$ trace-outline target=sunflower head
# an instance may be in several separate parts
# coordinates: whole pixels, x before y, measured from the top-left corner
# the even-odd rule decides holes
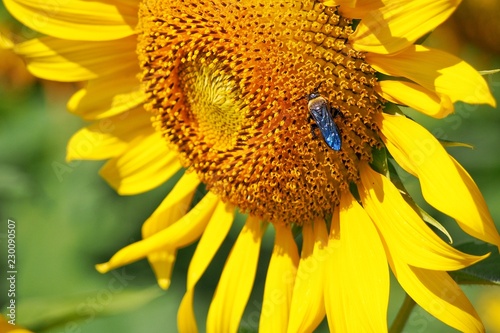
[[[157,127],[172,146],[179,152],[184,166],[193,169],[210,190],[248,213],[276,223],[309,223],[315,219],[331,216],[339,201],[339,192],[359,181],[358,165],[362,161],[370,161],[372,148],[379,145],[378,130],[372,118],[382,110],[382,102],[373,89],[377,82],[374,71],[364,60],[364,54],[353,49],[347,40],[352,33],[352,21],[339,15],[335,8],[311,1],[248,1],[223,3],[218,11],[208,10],[212,5],[204,0],[192,3],[161,1],[142,4],[138,52],[143,73],[142,78],[150,97],[145,107],[154,114]],[[319,86],[321,95],[341,113],[334,120],[342,138],[341,151],[334,151],[312,130],[307,103],[303,97]]]

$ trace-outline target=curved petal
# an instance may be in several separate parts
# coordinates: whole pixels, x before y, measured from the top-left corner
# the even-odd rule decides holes
[[[177,319],[178,333],[197,333],[198,329],[195,316],[193,307],[194,295],[194,289],[188,289],[183,297],[178,310]]]
[[[81,160],[101,160],[119,156],[125,152],[128,147],[130,142],[136,137],[142,135],[153,135],[154,133],[149,114],[141,107],[119,115],[99,120],[75,133],[69,141],[67,149],[66,161]]]
[[[230,254],[226,262],[208,313],[207,324],[207,332],[212,333],[226,332],[228,333],[237,332],[239,324],[252,289],[258,262],[262,238],[265,228],[257,217],[249,216],[247,221],[234,245]]]
[[[389,260],[393,272],[398,281],[412,299],[433,316],[461,332],[484,332],[484,328],[480,319],[475,310],[464,293],[452,278],[445,272],[428,270],[407,265],[396,258]]]
[[[133,63],[128,67],[119,72],[107,75],[101,76],[88,82],[87,86],[74,94],[69,101],[67,105],[69,111],[85,119],[92,120],[109,117],[126,111],[136,107],[145,101],[146,95],[141,86],[139,81],[136,76],[140,71],[137,63]]]
[[[334,213],[328,246],[331,258],[327,266],[325,302],[330,332],[387,332],[387,311],[389,299],[389,272],[384,248],[379,235],[369,216],[353,197],[350,192],[342,193],[339,209]]]
[[[196,190],[200,182],[195,172],[184,174],[153,214],[147,219],[142,228],[142,235],[143,239],[147,238],[155,234],[181,219],[186,213],[189,208]],[[170,286],[172,269],[176,258],[177,248],[166,246],[155,252],[148,254],[148,260],[154,271],[159,285],[162,289],[166,290]]]
[[[411,82],[391,80],[387,80],[383,81],[379,81],[380,88],[378,92],[382,97],[393,103],[408,106],[429,116],[436,118],[443,118],[450,114],[454,111],[454,106],[448,95],[439,95],[416,84]]]
[[[14,46],[14,51],[26,60],[28,70],[34,75],[41,78],[55,81],[70,82],[82,81],[94,79],[101,75],[118,73],[133,64],[137,63],[137,58],[135,53],[136,41],[135,36],[117,40],[102,42],[87,42],[63,40],[51,37],[41,37],[43,38],[34,39],[18,44]]]
[[[477,71],[464,61],[456,57],[445,52],[429,48],[419,45],[414,45],[394,55],[389,56],[370,53],[366,55],[366,61],[376,70],[382,73],[395,76],[403,76],[419,84],[423,87],[431,91],[449,96],[452,102],[461,101],[471,104],[488,104],[496,108],[496,102],[491,93],[485,80]]]
[[[105,2],[89,1],[59,1],[55,2],[49,1],[17,0],[4,0],[4,4],[11,14],[18,20],[31,29],[47,35],[69,40],[92,41],[97,41],[117,39],[135,34],[135,27],[138,21],[138,2],[127,0],[114,0]]]
[[[394,0],[390,1],[384,1],[385,5],[375,10],[369,11],[363,14],[362,19],[355,31],[349,38],[352,42],[353,48],[359,51],[383,54],[392,54],[398,52],[411,45],[421,37],[442,23],[454,12],[461,0]]]
[[[452,158],[448,154],[435,137],[420,125],[404,117],[383,114],[376,120],[381,131],[382,140],[393,157],[407,171],[417,176],[420,180],[423,195],[426,201],[440,211],[454,218],[462,229],[474,237],[493,244],[500,247],[500,238],[486,204],[478,188],[466,171]]]
[[[234,219],[235,209],[230,205],[226,204],[221,201],[217,206],[197,246],[189,266],[187,281],[187,290],[182,300],[178,313],[178,330],[182,333],[188,333],[197,332],[197,327],[193,307],[193,299],[195,286],[212,260],[228,233]]]
[[[176,152],[169,150],[160,133],[155,131],[151,135],[144,137],[138,137],[132,141],[124,154],[110,160],[102,167],[99,173],[120,195],[130,195],[144,192],[152,189],[162,184],[178,171],[181,167]]]
[[[471,194],[473,200],[480,213],[482,224],[478,224],[476,220],[471,220],[466,216],[456,214],[456,221],[465,232],[477,238],[496,245],[500,248],[500,236],[495,226],[495,224],[490,214],[489,210],[479,189],[469,174],[452,156],[449,156],[453,162],[455,167],[458,172],[461,179]],[[455,209],[456,202],[453,208]]]
[[[192,172],[186,172],[180,179],[162,202],[142,226],[142,237],[147,238],[155,234],[176,222],[184,216],[191,205],[192,199],[200,182],[200,181],[196,173]]]
[[[101,273],[105,273],[116,268],[133,262],[143,258],[153,252],[165,247],[178,248],[186,246],[193,242],[199,238],[210,219],[219,201],[218,197],[209,191],[202,200],[192,209],[178,221],[167,228],[147,238],[127,246],[119,251],[106,263],[96,265],[96,269]]]
[[[455,249],[443,241],[430,229],[416,212],[408,205],[394,185],[384,176],[372,170],[368,164],[364,163],[360,166],[361,183],[358,187],[364,209],[372,219],[390,251],[395,251],[400,258],[410,265],[423,268],[438,270],[456,270],[466,267],[479,261],[487,256],[474,256],[463,253]]]
[[[324,295],[325,275],[325,267],[328,261],[329,256],[327,251],[328,234],[325,222],[321,219],[314,221],[314,227],[309,224],[303,225],[303,245],[299,264],[295,281],[290,309],[290,320],[288,328],[288,332],[312,332],[321,322],[325,315]]]
[[[216,208],[213,215],[208,224],[198,244],[190,263],[187,281],[187,288],[193,288],[202,275],[218,249],[227,235],[234,219],[235,212],[234,207],[221,201]]]
[[[290,306],[295,278],[299,261],[299,256],[298,249],[292,234],[290,227],[278,224],[275,224],[276,233],[275,244],[267,272],[262,309],[260,319],[259,332],[286,332],[289,320]]]

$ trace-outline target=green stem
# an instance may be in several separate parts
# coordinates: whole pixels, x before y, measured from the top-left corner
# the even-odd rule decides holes
[[[389,333],[401,333],[415,305],[415,302],[407,293],[404,301],[396,317],[389,330]]]

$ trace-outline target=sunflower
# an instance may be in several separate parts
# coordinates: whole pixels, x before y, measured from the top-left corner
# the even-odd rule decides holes
[[[187,289],[178,312],[179,332],[197,331],[193,307],[195,287],[226,236],[238,210],[249,215],[226,262],[208,312],[206,329],[210,332],[236,332],[254,283],[263,233],[271,226],[275,232],[275,243],[267,273],[259,326],[263,332],[304,332],[314,330],[326,315],[331,331],[386,331],[390,269],[409,296],[432,316],[461,331],[483,331],[482,323],[468,299],[447,272],[467,267],[488,256],[472,256],[455,249],[439,238],[423,220],[424,214],[405,191],[394,170],[395,164],[419,179],[424,199],[439,211],[453,218],[468,235],[500,247],[500,238],[479,189],[469,175],[432,134],[394,107],[403,104],[438,119],[453,113],[455,101],[496,106],[485,80],[469,65],[455,56],[417,44],[418,40],[448,18],[461,1],[399,0],[364,1],[260,0],[135,1],[131,0],[73,1],[54,4],[27,0],[4,0],[8,10],[24,24],[46,36],[14,45],[14,50],[26,59],[29,70],[41,78],[62,81],[90,81],[68,101],[69,111],[93,122],[75,134],[68,145],[67,159],[108,160],[99,173],[122,195],[132,195],[158,187],[180,170],[186,170],[174,188],[142,227],[143,239],[120,250],[107,262],[96,266],[101,273],[147,257],[162,288],[168,289],[177,250],[198,241],[188,272]],[[315,130],[309,115],[309,105],[317,97],[328,123]],[[334,134],[341,140],[340,150],[330,148],[322,137]],[[209,192],[190,209],[193,196],[202,183]]]

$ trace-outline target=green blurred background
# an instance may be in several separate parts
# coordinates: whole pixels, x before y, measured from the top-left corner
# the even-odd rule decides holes
[[[65,103],[79,85],[36,80],[23,71],[23,64],[8,51],[0,50],[0,238],[1,244],[0,298],[1,312],[6,313],[6,223],[9,218],[17,222],[17,323],[39,332],[151,332],[176,332],[176,311],[184,292],[187,268],[195,246],[179,251],[170,289],[165,292],[158,288],[151,270],[145,260],[104,275],[98,274],[93,265],[108,260],[118,249],[140,239],[141,224],[153,211],[173,186],[177,178],[150,192],[132,197],[119,196],[96,174],[104,162],[65,162],[66,144],[73,133],[84,125],[83,121],[65,111]],[[443,120],[437,121],[410,111],[412,117],[427,127],[440,138],[470,143],[476,149],[454,148],[448,149],[473,176],[482,192],[498,225],[500,221],[500,113],[498,109],[459,104],[455,114]],[[479,70],[500,68],[499,52],[477,37],[481,28],[490,34],[497,28],[486,27],[485,13],[473,18],[470,7],[458,12],[452,20],[438,29],[425,43],[460,56]],[[223,264],[244,220],[240,215],[230,234],[196,291],[196,309],[200,330],[204,332],[204,319]],[[262,250],[256,284],[241,325],[241,331],[256,332],[266,270],[273,244],[272,228],[268,229]],[[499,302],[499,295],[493,287],[467,286],[465,290],[477,308],[486,324],[492,326],[488,312],[494,302]],[[454,332],[416,306],[404,332]],[[403,292],[393,283],[389,319],[393,319],[403,299]],[[451,230],[456,244],[465,239],[450,220],[434,211],[436,217]],[[486,77],[496,98],[500,102],[500,73]],[[1,7],[1,26],[19,29]],[[418,182],[408,178],[408,189],[419,198]],[[317,331],[328,331],[324,322]]]

